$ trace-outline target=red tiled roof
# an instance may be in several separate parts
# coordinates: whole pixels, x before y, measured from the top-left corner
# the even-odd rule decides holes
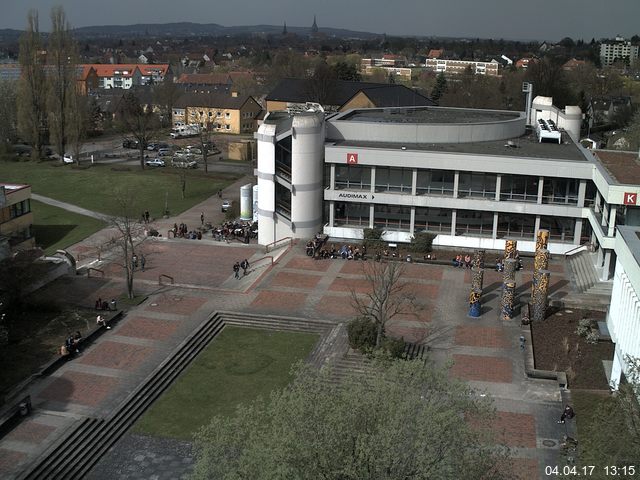
[[[111,77],[115,75],[118,75],[122,77],[132,77],[137,68],[141,74],[146,76],[151,75],[159,71],[163,76],[167,72],[169,65],[167,64],[85,64],[81,66],[87,69],[86,73],[88,74],[88,69],[92,68],[95,70],[98,77]]]
[[[182,74],[175,83],[198,84],[209,85],[224,84],[228,84],[232,83],[232,78],[230,74],[214,73],[207,74]]]
[[[439,58],[443,55],[444,51],[443,49],[431,49],[428,54],[427,57],[431,59],[434,59]]]

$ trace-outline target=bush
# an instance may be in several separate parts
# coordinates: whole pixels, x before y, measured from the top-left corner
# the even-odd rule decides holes
[[[432,251],[432,243],[435,237],[435,235],[425,232],[415,233],[411,240],[411,246],[413,250],[418,253],[428,253]]]
[[[600,335],[598,331],[596,330],[590,329],[590,330],[586,335],[585,337],[588,344],[597,344],[599,340]]]
[[[366,227],[363,232],[364,245],[369,252],[373,252],[377,250],[381,250],[384,243],[382,239],[382,235],[383,233],[382,229],[376,228],[371,229]]]
[[[358,318],[350,321],[347,327],[349,344],[351,348],[358,350],[364,353],[371,351],[376,346],[377,329],[375,324],[367,318]]]
[[[578,327],[576,329],[576,334],[582,337],[586,338],[591,331],[593,326],[593,323],[591,319],[586,318],[582,318],[578,323]]]
[[[393,358],[402,358],[404,353],[405,347],[405,342],[403,338],[399,339],[389,337],[385,337],[382,343],[382,348]]]

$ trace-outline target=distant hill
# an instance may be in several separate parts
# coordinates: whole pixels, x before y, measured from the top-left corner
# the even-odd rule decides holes
[[[193,36],[212,36],[235,35],[264,34],[281,34],[283,26],[265,25],[243,26],[232,26],[228,27],[217,24],[204,24],[188,22],[179,22],[177,23],[118,25],[90,26],[77,28],[73,30],[75,36],[80,37],[157,36],[172,36],[176,37]],[[334,37],[347,38],[375,38],[381,35],[369,32],[361,32],[344,29],[332,28],[319,28],[320,34]],[[287,26],[287,32],[302,35],[308,35],[312,32],[310,27],[303,27]]]

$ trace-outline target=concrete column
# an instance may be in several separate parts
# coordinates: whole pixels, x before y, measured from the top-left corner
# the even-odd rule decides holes
[[[459,171],[455,171],[454,176],[453,196],[453,198],[458,198],[459,180]]]
[[[457,212],[456,210],[452,210],[452,215],[451,232],[451,236],[455,236],[456,228],[456,220]]]
[[[578,193],[578,202],[577,206],[580,207],[584,207],[585,203],[586,191],[586,183],[587,181],[583,179],[584,180],[580,180],[579,184]]]
[[[609,278],[609,273],[611,258],[611,250],[606,250],[604,255],[604,259],[602,272],[601,277],[601,281],[607,281]]]
[[[495,199],[496,201],[500,201],[501,183],[502,174],[497,174],[496,179],[496,190]]]
[[[602,211],[601,226],[605,227],[607,224],[609,216],[608,206],[605,202],[603,205]]]
[[[599,213],[601,209],[600,206],[601,200],[601,196],[599,190],[597,190],[594,204],[594,210]]]
[[[417,169],[413,169],[412,174],[412,186],[411,193],[414,197],[417,193],[417,183],[418,171]]]
[[[583,219],[579,217],[576,221],[574,231],[574,235],[573,244],[578,245],[580,244],[581,240],[581,235],[583,223]]]
[[[603,257],[604,249],[601,245],[597,252],[597,262],[596,266],[599,267],[601,267],[603,263]]]
[[[609,386],[614,390],[618,390],[619,384],[621,379],[622,369],[622,363],[619,357],[617,350],[614,352],[614,356]]]
[[[537,204],[542,204],[543,196],[544,181],[544,177],[540,175],[539,180],[537,198]]]
[[[611,205],[610,208],[609,221],[608,230],[608,234],[607,234],[609,237],[614,236],[615,232],[615,225],[617,213],[617,209],[616,205]]]
[[[499,213],[495,212],[494,211],[493,222],[492,239],[497,239],[498,221],[499,221],[498,214]]]
[[[534,226],[534,239],[535,241],[538,230],[540,230],[540,216],[538,215],[536,215]]]
[[[375,186],[376,180],[375,182],[376,172],[376,168],[377,167],[373,166],[371,168],[371,185],[370,192],[373,193],[375,192]]]
[[[370,208],[369,228],[373,229],[374,227],[374,214],[375,216],[374,204],[372,204],[371,203]]]
[[[333,191],[335,188],[335,170],[336,164],[334,164],[332,163],[330,167],[330,187]]]
[[[335,202],[330,200],[329,205],[329,225],[330,227],[334,227],[335,217]]]
[[[411,207],[410,214],[410,235],[414,235],[415,225],[415,207]]]

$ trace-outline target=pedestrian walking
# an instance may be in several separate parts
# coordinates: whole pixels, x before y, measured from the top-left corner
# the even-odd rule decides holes
[[[244,259],[241,263],[240,265],[243,270],[243,275],[245,276],[247,275],[247,271],[249,268],[249,263],[247,259]]]
[[[560,418],[557,423],[561,424],[565,424],[565,419],[571,419],[575,416],[575,412],[571,406],[567,404]]]
[[[204,226],[204,214],[205,213],[201,212],[200,218],[201,222],[201,225]]]
[[[239,262],[236,261],[234,265],[233,266],[234,274],[234,278],[238,279],[240,278],[239,275],[240,266]]]
[[[141,254],[140,260],[141,270],[143,273],[145,270],[146,259],[144,255],[145,254]]]
[[[218,196],[221,200],[222,196],[222,190],[219,189],[218,192]]]
[[[134,270],[137,268],[138,264],[138,258],[136,254],[134,253],[132,256],[131,262],[132,264],[132,269]]]
[[[145,219],[145,223],[147,223],[148,225],[150,218],[150,214],[148,210],[145,210],[144,215]]]

